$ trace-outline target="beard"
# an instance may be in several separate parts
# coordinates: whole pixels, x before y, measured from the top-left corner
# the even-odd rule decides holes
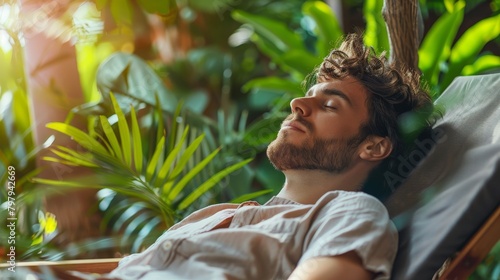
[[[267,155],[269,159],[275,168],[281,171],[292,170],[320,170],[335,173],[339,173],[345,170],[351,165],[359,145],[366,137],[359,133],[353,137],[346,139],[312,139],[299,145],[288,142],[286,138],[290,137],[288,131],[281,131],[277,138],[268,146]],[[300,118],[295,120],[300,122],[307,127],[310,133],[313,126]]]

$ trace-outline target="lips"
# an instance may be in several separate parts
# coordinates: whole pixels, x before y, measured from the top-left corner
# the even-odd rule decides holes
[[[282,128],[295,130],[298,131],[302,132],[306,132],[307,130],[306,126],[305,126],[298,121],[294,120],[295,121],[285,121],[282,126]]]

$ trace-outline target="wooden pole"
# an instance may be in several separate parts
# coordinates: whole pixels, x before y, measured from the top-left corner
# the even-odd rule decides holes
[[[386,23],[389,36],[390,46],[390,56],[389,61],[399,68],[407,68],[418,71],[418,48],[423,35],[423,22],[420,12],[418,0],[384,0],[384,5],[382,10],[382,14]]]

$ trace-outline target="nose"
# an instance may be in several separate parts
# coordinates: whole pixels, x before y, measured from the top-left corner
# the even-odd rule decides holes
[[[294,98],[290,103],[290,105],[292,113],[300,114],[302,117],[306,117],[310,115],[311,113],[311,108],[307,101],[309,97],[301,97],[299,98]]]

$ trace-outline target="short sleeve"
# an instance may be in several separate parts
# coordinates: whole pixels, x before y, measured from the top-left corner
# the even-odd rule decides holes
[[[340,255],[354,250],[362,261],[365,268],[377,274],[376,279],[389,279],[392,266],[397,250],[397,231],[390,220],[386,208],[375,198],[364,193],[344,192],[333,198],[323,197],[319,204],[321,208],[312,224],[306,237],[304,252],[298,264],[315,257],[324,257]]]

